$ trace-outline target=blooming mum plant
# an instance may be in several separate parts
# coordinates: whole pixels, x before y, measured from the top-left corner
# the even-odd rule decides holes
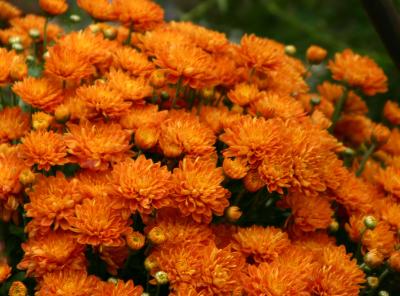
[[[6,1],[0,0],[0,17],[8,25],[0,30],[0,90],[0,294],[14,296],[139,296],[143,295],[202,296],[216,295],[321,296],[400,295],[400,106],[394,101],[387,101],[384,110],[385,123],[376,123],[367,117],[368,109],[364,99],[387,91],[387,78],[381,68],[370,58],[346,49],[329,57],[327,50],[315,45],[310,46],[303,61],[294,57],[295,47],[247,33],[236,45],[223,34],[189,22],[165,22],[163,9],[151,0],[77,0],[77,4],[93,18],[93,23],[79,31],[65,32],[53,19],[69,9],[65,0],[39,0],[44,16],[26,14]],[[317,66],[331,73],[330,77],[311,88],[307,82]]]

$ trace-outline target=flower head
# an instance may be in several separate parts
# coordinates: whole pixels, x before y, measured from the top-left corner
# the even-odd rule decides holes
[[[10,78],[10,73],[13,60],[17,54],[13,51],[8,51],[8,50],[4,48],[0,48],[0,84],[6,83],[9,82]]]
[[[145,54],[141,53],[134,49],[129,47],[117,47],[113,53],[113,65],[117,68],[123,69],[123,70],[128,72],[132,75],[137,76],[147,76],[151,74],[155,67],[155,65],[151,62],[150,62]]]
[[[6,262],[1,262],[0,265],[0,283],[4,283],[11,275],[12,269]]]
[[[240,106],[244,106],[254,101],[257,101],[260,97],[261,99],[261,94],[258,89],[256,85],[252,84],[242,83],[238,84],[236,84],[234,89],[233,89],[228,92],[228,96],[229,100],[233,102],[234,104],[238,104]]]
[[[89,0],[77,0],[77,2],[78,6],[84,10],[95,19],[106,21],[111,21],[116,19],[116,14],[114,8],[114,6],[107,0],[98,0],[94,2],[95,1]]]
[[[400,123],[400,108],[398,104],[396,102],[388,100],[389,101],[386,101],[383,112],[384,116],[387,120],[394,125],[399,125]]]
[[[28,114],[23,112],[20,107],[6,107],[0,111],[0,143],[6,143],[20,138],[27,133],[30,127],[30,119]]]
[[[3,0],[1,0],[0,3],[0,20],[7,20],[20,16],[22,13],[20,9],[8,2]]]
[[[5,200],[11,195],[19,193],[21,189],[19,182],[19,176],[22,171],[27,167],[22,160],[18,156],[18,151],[12,150],[8,152],[0,152],[0,200]]]
[[[135,286],[132,280],[125,282],[121,280],[118,280],[117,283],[105,283],[101,285],[99,289],[98,294],[94,293],[95,296],[101,296],[105,295],[114,296],[141,296],[143,292],[143,288],[140,286]]]
[[[57,15],[65,13],[68,8],[68,5],[66,1],[64,0],[39,0],[39,4],[42,9],[46,12],[52,15]]]

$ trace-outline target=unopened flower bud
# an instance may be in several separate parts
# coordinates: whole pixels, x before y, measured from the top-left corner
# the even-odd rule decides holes
[[[65,105],[59,105],[55,110],[54,116],[55,116],[56,121],[60,123],[64,123],[68,121],[71,115],[70,109]]]
[[[19,178],[19,180],[22,185],[26,186],[30,185],[34,183],[36,178],[35,174],[29,169],[25,169],[20,173]]]
[[[351,156],[355,155],[355,151],[351,148],[350,147],[346,147],[343,152],[345,154]]]
[[[391,269],[397,272],[400,272],[400,251],[396,251],[392,253],[388,260],[388,263]]]
[[[113,277],[111,277],[107,279],[107,282],[111,283],[116,284],[118,283],[118,279]]]
[[[158,141],[159,136],[159,132],[157,128],[156,127],[148,126],[143,126],[138,128],[135,134],[135,145],[144,150],[146,150],[150,149],[156,145]]]
[[[143,296],[150,296],[150,294],[148,293],[144,292],[140,295]]]
[[[26,57],[26,61],[30,62],[34,62],[35,61],[35,57],[32,55],[27,55]]]
[[[53,117],[50,115],[46,113],[42,112],[37,112],[32,115],[32,125],[33,129],[38,130],[42,130],[48,129],[52,121]]]
[[[164,86],[166,82],[166,80],[165,71],[159,69],[154,71],[153,71],[150,77],[150,84],[155,88],[160,88]]]
[[[21,41],[22,41],[20,36],[11,36],[8,40],[9,44],[11,44],[11,45],[15,43],[21,43]]]
[[[335,219],[333,220],[332,221],[329,226],[329,231],[332,233],[336,233],[339,229],[339,224]]]
[[[320,64],[327,56],[327,51],[321,47],[313,45],[307,49],[306,56],[308,61],[313,64]]]
[[[378,292],[378,296],[390,296],[389,292],[385,291],[386,290],[382,290]]]
[[[14,281],[11,285],[10,289],[9,290],[9,296],[26,296],[27,294],[27,289],[23,282],[19,281]]]
[[[238,206],[231,206],[226,209],[225,216],[226,217],[228,221],[233,223],[239,220],[242,215],[242,212]]]
[[[20,43],[13,43],[11,47],[13,48],[11,49],[14,49],[17,53],[21,53],[24,49],[23,45]]]
[[[229,178],[234,179],[240,179],[246,176],[246,175],[248,171],[248,167],[246,164],[246,162],[238,158],[230,159],[232,158],[225,158],[223,162],[223,169],[225,173]]]
[[[382,264],[384,260],[384,256],[378,250],[374,249],[373,249],[366,253],[364,257],[364,261],[369,267],[373,268],[373,269],[378,267]]]
[[[364,217],[364,224],[367,228],[372,230],[376,227],[377,223],[377,221],[375,217],[373,216],[368,216]]]
[[[37,28],[33,28],[29,30],[29,36],[33,39],[38,39],[40,36],[40,32]]]
[[[99,32],[101,29],[101,27],[97,24],[92,24],[89,26],[89,30],[90,29],[93,34],[94,32],[94,34]]]
[[[144,246],[145,242],[145,238],[143,234],[139,232],[136,231],[126,235],[126,240],[128,247],[135,251],[140,249]]]
[[[288,45],[286,46],[285,47],[285,53],[289,55],[293,55],[296,54],[297,50],[295,46],[293,45]]]
[[[157,245],[162,243],[165,242],[166,238],[166,237],[163,230],[162,229],[158,227],[155,227],[151,229],[147,236],[148,238],[151,242],[152,243]]]
[[[168,100],[170,97],[168,93],[169,92],[163,91],[160,93],[162,99],[164,100]]]
[[[117,30],[115,28],[111,27],[103,29],[103,33],[105,38],[111,40],[115,39],[117,35]]]
[[[80,16],[76,14],[71,14],[69,18],[71,22],[78,23],[81,21],[81,17]]]
[[[158,271],[158,273],[157,271],[154,277],[155,278],[158,285],[162,285],[167,284],[169,280],[168,278],[168,274],[166,272],[162,271]]]
[[[154,257],[150,256],[146,257],[146,258],[144,262],[144,265],[146,270],[149,271],[153,270],[158,267],[158,263]]]
[[[243,183],[246,189],[250,192],[255,192],[265,186],[265,182],[261,179],[257,172],[249,172],[243,179]]]
[[[42,56],[45,60],[46,59],[50,57],[50,53],[47,51],[45,51]]]
[[[312,106],[316,106],[319,105],[321,103],[321,99],[318,97],[313,97],[310,99],[310,103]]]
[[[367,282],[369,287],[371,288],[375,288],[379,286],[379,281],[378,277],[372,276],[368,277],[367,278]]]

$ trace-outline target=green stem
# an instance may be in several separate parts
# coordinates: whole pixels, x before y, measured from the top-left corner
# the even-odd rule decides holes
[[[127,38],[124,43],[125,45],[129,45],[131,44],[133,29],[133,25],[132,23],[129,27],[128,37]]]
[[[362,173],[365,167],[366,163],[371,155],[374,151],[377,146],[376,143],[373,142],[364,154],[358,169],[357,169],[356,173],[355,173],[358,178]]]
[[[329,129],[330,132],[333,133],[335,126],[337,122],[340,118],[342,110],[345,104],[347,97],[347,89],[344,89],[342,96],[340,97],[335,106],[334,115],[333,113],[332,120],[332,124]]]
[[[44,54],[47,50],[47,29],[49,21],[50,16],[46,16],[44,25],[43,40],[43,48]]]
[[[174,109],[175,109],[177,100],[180,93],[183,79],[182,77],[179,77],[178,81],[176,85],[176,90],[175,97],[173,99],[171,108]]]
[[[156,296],[159,296],[160,294],[160,286],[161,285],[157,284],[156,292]]]

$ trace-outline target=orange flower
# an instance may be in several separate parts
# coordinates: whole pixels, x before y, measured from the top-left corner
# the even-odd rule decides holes
[[[89,77],[95,74],[96,69],[90,62],[85,55],[76,50],[75,49],[63,46],[61,44],[57,44],[48,49],[49,56],[45,59],[45,70],[44,72],[50,76],[57,78],[61,80],[70,81],[78,81]]]
[[[391,228],[395,230],[400,229],[400,204],[394,202],[387,199],[383,199],[378,205],[378,207],[381,217],[382,220],[385,221],[391,225]]]
[[[395,128],[391,130],[391,133],[389,138],[386,144],[381,147],[382,150],[392,155],[400,155],[400,130],[396,128]]]
[[[65,134],[64,138],[68,148],[68,152],[74,156],[81,167],[93,170],[106,170],[109,166],[110,162],[112,163],[120,161],[131,154],[129,142],[130,140],[130,136],[129,132],[123,130],[119,124],[113,123],[107,124],[103,122],[91,123],[86,120],[82,120],[79,125],[70,123],[67,124],[69,132]]]
[[[293,221],[295,228],[307,232],[312,232],[318,229],[324,229],[328,228],[332,220],[333,212],[329,201],[325,198],[321,196],[305,196],[300,193],[293,192],[285,197],[285,201],[291,209],[292,216],[288,219]]]
[[[400,199],[400,168],[392,167],[394,166],[390,166],[385,169],[386,170],[381,169],[378,171],[375,177],[376,182],[388,193],[392,196],[398,199]]]
[[[106,295],[113,296],[141,296],[143,292],[143,288],[140,286],[135,286],[132,280],[125,282],[121,280],[118,280],[117,283],[105,283],[101,285],[99,289],[98,294],[95,293],[92,295],[97,296],[102,296]]]
[[[230,100],[231,101],[235,104],[239,104],[237,105],[242,106],[248,105],[248,104],[258,100],[260,97],[261,99],[261,94],[258,89],[256,85],[252,84],[244,83],[238,83],[240,84],[236,84],[234,89],[230,90],[227,95]]]
[[[318,64],[322,62],[326,57],[327,55],[327,51],[324,49],[320,47],[315,45],[311,45],[307,50],[306,54],[307,58],[307,60],[311,63]]]
[[[126,243],[131,250],[136,251],[141,249],[145,244],[145,238],[143,234],[137,231],[134,231],[134,232],[127,234],[125,239],[126,241]]]
[[[112,207],[116,205],[114,200],[106,196],[98,196],[93,199],[85,199],[81,205],[76,205],[75,210],[75,217],[69,217],[68,220],[71,226],[71,230],[77,234],[77,239],[80,244],[87,244],[95,246],[101,245],[106,246],[116,247],[125,245],[124,234],[128,233],[133,230],[129,226],[131,221],[123,218],[121,212],[113,209]]]
[[[41,8],[42,9],[46,12],[52,15],[57,15],[65,13],[68,8],[68,5],[65,0],[39,0],[39,4]]]
[[[48,171],[53,166],[58,165],[62,165],[68,162],[69,160],[67,156],[67,148],[66,143],[61,135],[51,131],[40,130],[36,130],[31,132],[25,136],[22,140],[21,153],[21,158],[24,159],[25,163],[30,166],[36,165],[39,170],[43,169]]]
[[[253,34],[250,35],[244,35],[241,40],[239,49],[238,47],[239,54],[245,65],[250,69],[254,69],[261,72],[266,73],[271,71],[276,70],[280,67],[283,61],[284,57],[284,46],[274,41],[256,36]]]
[[[164,12],[162,8],[157,4],[152,1],[146,0],[137,0],[133,1],[125,0],[114,0],[113,5],[116,13],[121,23],[128,27],[132,27],[136,31],[144,31],[151,30],[158,26],[162,24],[164,20]]]
[[[129,207],[131,213],[135,213],[137,211],[140,213],[150,214],[154,208],[158,209],[169,204],[170,202],[168,196],[170,192],[170,174],[165,166],[161,167],[161,163],[153,163],[152,159],[147,159],[142,155],[135,160],[129,158],[115,165],[112,172],[112,177],[116,192],[119,197],[121,208]]]
[[[0,20],[7,20],[20,16],[22,13],[20,9],[8,2],[3,0],[1,0],[0,3]]]
[[[274,227],[265,227],[255,225],[250,227],[238,229],[237,233],[233,234],[233,248],[239,251],[252,262],[258,263],[267,262],[271,262],[281,255],[290,245],[290,241],[287,234],[279,229]]]
[[[360,213],[355,213],[357,214],[352,214],[349,219],[349,222],[345,224],[345,228],[347,233],[349,237],[353,242],[357,242],[360,241],[361,236],[361,232],[365,229],[364,220],[365,215]]]
[[[14,84],[12,90],[18,95],[27,103],[37,108],[42,109],[45,111],[53,111],[57,105],[59,105],[63,100],[62,89],[60,84],[55,81],[48,78],[40,78],[28,77],[23,80]]]
[[[4,48],[0,48],[0,85],[5,84],[3,83],[8,83],[10,79],[10,72],[12,64],[13,61],[16,55],[17,54],[13,51],[8,51]]]
[[[39,227],[45,228],[49,229],[51,225],[55,229],[60,227],[65,230],[69,228],[69,225],[66,219],[74,214],[74,206],[79,203],[82,197],[77,193],[77,184],[76,180],[67,180],[62,173],[57,173],[57,176],[44,177],[43,175],[39,175],[38,179],[32,190],[28,191],[30,202],[25,204],[24,208],[25,208],[27,217],[31,217]]]
[[[400,251],[396,251],[392,253],[388,261],[389,265],[394,271],[399,272],[400,272]]]
[[[116,15],[114,10],[114,6],[107,0],[96,0],[95,2],[91,0],[77,0],[77,3],[80,8],[84,10],[91,16],[95,19],[105,21],[111,21],[116,19]]]
[[[108,79],[107,84],[113,90],[117,91],[121,95],[124,100],[135,101],[133,102],[139,101],[151,96],[153,90],[145,79],[141,78],[137,78],[135,79],[131,78],[128,74],[120,70],[111,69],[111,70],[107,75]]]
[[[28,76],[28,68],[25,57],[19,56],[18,56],[14,58],[10,69],[10,78],[14,81],[21,80],[26,77]]]
[[[6,262],[1,262],[0,265],[0,283],[4,283],[11,275],[12,269]]]
[[[212,130],[207,126],[199,122],[198,117],[183,111],[170,111],[169,118],[162,123],[160,129],[160,133],[159,144],[165,156],[172,158],[177,157],[184,153],[191,156],[208,156],[213,154],[215,150],[214,144],[216,139]]]
[[[225,174],[230,178],[233,179],[240,179],[244,178],[247,174],[249,169],[247,165],[247,162],[245,158],[224,158],[222,166]]]
[[[52,122],[53,121],[53,117],[50,115],[46,113],[42,112],[36,112],[32,114],[32,128],[35,130],[47,130]]]
[[[177,207],[184,216],[191,216],[197,222],[211,223],[212,213],[222,217],[225,208],[229,206],[228,199],[231,193],[220,185],[224,179],[223,175],[222,168],[216,168],[212,162],[208,161],[203,161],[198,158],[194,160],[185,157],[179,164],[179,168],[175,168],[172,175],[172,180],[173,186],[171,192],[171,197],[173,200],[173,205]]]
[[[42,279],[41,284],[36,293],[37,296],[51,296],[55,295],[62,296],[69,296],[73,295],[86,296],[92,296],[96,288],[100,284],[100,280],[94,276],[90,275],[91,276],[87,275],[86,271],[66,269],[64,270],[45,274]]]
[[[84,170],[79,172],[76,176],[77,182],[77,190],[82,197],[83,198],[93,199],[97,196],[101,195],[110,196],[114,193],[114,189],[111,180],[111,176],[109,171],[101,172],[94,171],[90,170]]]
[[[118,272],[119,269],[123,268],[123,267],[127,260],[130,254],[127,246],[112,247],[108,247],[103,245],[98,248],[99,250],[99,256],[107,265],[107,271],[112,275],[117,276]],[[127,236],[130,234],[126,234]]]
[[[358,267],[356,260],[351,260],[351,254],[347,254],[344,246],[338,247],[334,246],[323,248],[321,256],[317,257],[321,265],[317,270],[313,276],[312,294],[317,295],[332,295],[355,296],[359,294],[362,285],[365,281],[365,273]]]
[[[28,114],[23,112],[20,107],[6,107],[0,111],[0,143],[6,143],[20,138],[26,134],[30,128],[30,119]]]
[[[87,85],[79,87],[76,92],[79,99],[81,99],[89,109],[93,116],[100,115],[104,116],[106,118],[111,118],[120,117],[130,107],[131,103],[124,101],[124,99],[120,92],[112,88],[108,85],[104,83],[96,83],[93,85]]]
[[[284,120],[293,118],[295,119],[299,118],[304,117],[305,113],[301,103],[290,96],[281,95],[277,93],[273,92],[262,92],[259,99],[254,101],[250,102],[250,107],[248,111],[252,116],[260,115],[268,119],[271,118],[280,118]]]
[[[365,95],[372,96],[378,93],[383,93],[387,91],[387,78],[382,69],[370,58],[353,53],[351,49],[346,49],[341,53],[337,53],[334,60],[329,61],[329,67],[335,80],[344,81],[353,87],[360,88]]]
[[[113,53],[113,64],[116,68],[120,68],[128,72],[132,75],[137,76],[148,76],[152,73],[156,66],[151,62],[150,62],[145,54],[141,53],[134,49],[129,47],[117,47]]]
[[[45,21],[46,21],[45,17],[35,15],[31,14],[26,15],[26,16],[18,18],[14,18],[9,21],[10,25],[17,28],[22,30],[28,34],[31,29],[35,29],[39,30],[40,34],[39,39],[41,41],[43,40]],[[51,23],[47,25],[47,37],[48,41],[55,40],[63,31],[58,25]]]
[[[18,151],[12,151],[6,152],[0,152],[0,200],[6,200],[11,195],[19,193],[21,189],[21,185],[19,183],[19,176],[22,171],[27,167],[22,160],[18,156]]]
[[[136,132],[138,128],[148,126],[152,126],[159,127],[162,121],[164,121],[168,115],[168,110],[158,111],[158,105],[147,104],[142,106],[140,105],[134,107],[130,109],[128,113],[124,114],[119,121],[123,128]]]
[[[201,49],[190,44],[178,43],[164,43],[160,42],[157,46],[155,53],[156,58],[154,62],[157,66],[166,71],[167,80],[171,83],[177,83],[180,79],[183,85],[188,85],[192,88],[197,89],[213,86],[217,78],[214,76],[213,67],[214,69],[213,62],[211,55]]]
[[[400,125],[400,108],[397,102],[392,101],[388,100],[389,101],[386,101],[383,112],[384,117],[392,124],[395,125]]]
[[[390,229],[390,225],[382,221],[372,230],[367,230],[362,238],[363,245],[367,250],[371,250],[375,249],[386,257],[390,255],[394,250],[396,242],[396,233]]]
[[[25,253],[22,260],[18,265],[18,269],[27,269],[27,275],[32,275],[36,277],[41,277],[50,272],[59,271],[65,269],[82,270],[86,270],[86,259],[84,253],[84,245],[79,245],[71,232],[58,232],[51,232],[44,236],[31,238],[21,246]]]

